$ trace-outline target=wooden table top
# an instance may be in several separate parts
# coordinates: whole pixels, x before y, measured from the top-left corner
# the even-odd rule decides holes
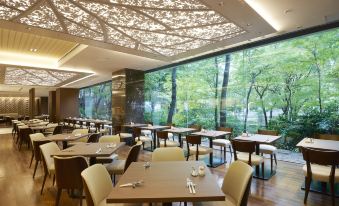
[[[211,130],[207,130],[205,131],[195,132],[191,134],[194,135],[200,135],[204,137],[214,138],[217,137],[224,136],[230,134],[230,132],[220,131]]]
[[[175,134],[190,132],[196,131],[196,129],[192,128],[182,128],[172,127],[174,128],[164,130],[162,131],[166,131],[172,133],[177,133]]]
[[[263,143],[270,144],[276,141],[281,138],[281,136],[265,135],[257,134],[253,134],[255,135],[251,135],[247,137],[248,136],[239,136],[233,139],[237,140],[254,141],[258,143]]]
[[[140,127],[141,129],[150,130],[154,130],[167,129],[171,127],[169,126],[164,126],[157,125],[153,126],[148,126]]]
[[[146,124],[139,123],[135,123],[133,124],[125,124],[121,126],[123,127],[127,127],[131,128],[138,127],[143,127],[148,125]]]
[[[59,141],[73,141],[79,139],[83,137],[86,137],[90,135],[91,134],[75,134],[65,133],[63,134],[51,135],[44,138],[42,140]]]
[[[51,125],[45,125],[47,126],[43,125],[41,126],[39,126],[29,127],[33,130],[42,130],[54,128],[57,126]]]
[[[80,143],[68,148],[51,155],[52,156],[59,156],[63,157],[68,156],[76,156],[95,157],[106,157],[111,155],[118,149],[126,143]]]
[[[207,168],[204,162],[188,161],[182,161],[180,162],[151,162],[150,168],[144,169],[144,162],[133,162],[122,176],[119,181],[116,187],[114,188],[106,199],[107,203],[129,203],[152,202],[192,202],[215,201],[225,201],[225,196],[218,185],[216,179],[210,172],[209,168]],[[193,165],[197,171],[199,166],[205,166],[205,172],[207,174],[203,177],[194,177],[190,176]],[[187,183],[186,178],[190,178],[196,186],[196,194],[189,193],[189,189],[186,187]],[[143,180],[143,184],[133,189],[132,187],[124,187],[120,188],[119,185],[133,182]]]
[[[319,149],[332,150],[339,151],[339,141],[332,140],[314,139],[313,138],[313,143],[310,142],[308,138],[305,138],[299,142],[296,146],[299,147],[305,147]]]

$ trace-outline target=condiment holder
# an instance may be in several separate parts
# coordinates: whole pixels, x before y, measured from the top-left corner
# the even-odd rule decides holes
[[[199,175],[201,177],[205,176],[205,167],[203,166],[199,166],[198,176]]]
[[[192,166],[191,176],[196,177],[198,176],[198,171],[195,171],[197,170],[193,167]]]

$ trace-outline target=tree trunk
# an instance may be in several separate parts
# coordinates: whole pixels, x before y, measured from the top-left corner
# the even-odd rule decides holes
[[[322,107],[321,90],[321,69],[318,63],[317,51],[315,50],[317,50],[316,45],[312,52],[315,62],[316,70],[317,70],[318,84],[318,96],[319,108],[321,114],[322,112]]]
[[[172,70],[172,75],[171,79],[172,85],[172,90],[171,101],[169,110],[167,119],[167,123],[172,123],[172,121],[176,105],[176,92],[177,94],[176,89],[177,85],[176,84],[176,72],[177,68],[175,66]]]
[[[214,84],[215,88],[215,103],[214,107],[215,105],[214,113],[215,129],[217,129],[219,125],[218,122],[218,105],[217,107],[218,103],[217,104],[218,100],[218,78],[219,74],[218,67],[218,60],[216,56],[215,58],[215,69],[216,67],[215,86]]]
[[[261,99],[261,103],[264,117],[265,123],[265,128],[269,127],[268,126],[268,121],[267,117],[266,110],[263,100],[264,99]]]
[[[223,75],[223,79],[221,91],[220,104],[220,125],[221,127],[225,127],[226,125],[226,119],[227,115],[226,110],[226,102],[227,90],[229,79],[229,74],[231,57],[230,54],[226,54],[225,57],[225,62]]]
[[[251,81],[251,84],[247,93],[246,100],[246,109],[245,113],[244,128],[244,132],[248,131],[247,130],[247,121],[249,109],[249,101],[250,95],[252,91],[253,84]]]

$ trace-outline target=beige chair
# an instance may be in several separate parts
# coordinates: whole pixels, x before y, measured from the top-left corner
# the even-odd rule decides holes
[[[88,129],[74,129],[72,132],[72,134],[88,134]],[[77,140],[75,141],[81,142],[85,142],[86,144],[88,137],[83,137]]]
[[[234,140],[231,141],[232,145],[234,154],[234,158],[236,162],[238,160],[244,162],[251,166],[257,166],[261,164],[262,171],[262,175],[264,178],[264,159],[262,156],[254,154],[255,152],[256,143],[252,141]]]
[[[99,138],[99,143],[113,143],[117,144],[120,143],[120,139],[119,135],[106,135]],[[97,163],[106,164],[111,163],[118,158],[118,155],[114,153],[109,157],[97,157],[96,160]]]
[[[83,179],[85,192],[86,196],[86,200],[87,206],[101,206],[110,205],[106,203],[106,199],[105,199],[113,189],[113,187],[110,176],[106,169],[104,165],[98,164],[96,164],[89,167],[80,173]]]
[[[55,142],[51,142],[41,145],[40,144],[40,149],[43,156],[43,162],[45,173],[44,179],[42,184],[41,193],[42,194],[45,183],[48,174],[49,175],[53,175],[53,184],[54,186],[55,178],[55,169],[53,156],[52,158],[51,155],[60,151],[59,147],[58,146]]]
[[[199,155],[205,155],[209,154],[213,152],[212,148],[201,146],[201,136],[199,135],[187,135],[186,138],[188,155],[187,156],[187,160],[188,160],[190,155],[194,155],[195,156],[195,160],[198,161],[199,157]],[[189,146],[190,144],[194,146]]]
[[[228,147],[230,151],[231,157],[231,161],[232,159],[232,152],[231,143],[229,139],[223,138],[225,139],[215,139],[212,141],[213,145],[218,146],[220,146],[220,150],[221,152],[223,151],[224,160],[226,160],[226,148]],[[219,131],[230,132],[230,134],[225,136],[231,137],[233,132],[233,128],[219,127],[217,130]]]
[[[169,147],[165,148],[158,148],[153,151],[152,156],[152,162],[163,161],[185,161],[185,158],[183,149],[178,147]]]
[[[58,125],[58,123],[50,123],[46,125],[52,127],[47,129],[44,131],[45,136],[46,135],[50,135],[53,134],[53,133],[55,129]]]
[[[125,160],[115,160],[111,163],[106,165],[106,168],[111,177],[113,176],[113,182],[115,185],[115,176],[118,175],[122,175],[127,169],[132,162],[137,162],[139,155],[141,147],[141,144],[137,144],[133,146],[132,146],[127,156],[127,159]]]
[[[157,137],[161,148],[162,147],[178,147],[180,146],[179,142],[175,141],[169,140],[169,133],[166,131],[157,131]]]
[[[150,137],[146,136],[142,136],[141,133],[141,128],[134,127],[133,129],[133,133],[135,140],[135,142],[142,142],[143,148],[144,148],[145,143],[149,143],[151,144],[151,148],[153,148],[153,139]]]
[[[320,150],[309,148],[301,148],[304,159],[306,161],[306,165],[303,166],[303,170],[305,177],[305,191],[304,204],[306,204],[309,191],[312,180],[329,183],[330,185],[332,200],[332,205],[335,206],[335,183],[339,183],[339,171],[338,167],[339,163],[339,151],[332,151]]]
[[[35,134],[31,134],[29,135],[31,143],[32,149],[32,154],[30,163],[29,168],[31,167],[34,157],[34,146],[33,142],[44,138],[45,136],[41,133],[33,133]]]
[[[273,156],[274,158],[276,166],[277,164],[277,157],[276,159],[277,148],[275,146],[267,144],[260,144],[259,147],[259,152],[262,156],[264,154],[268,154],[270,155],[271,165],[271,174],[273,170]],[[273,130],[261,130],[259,129],[257,133],[263,135],[269,135],[278,136],[278,132]]]

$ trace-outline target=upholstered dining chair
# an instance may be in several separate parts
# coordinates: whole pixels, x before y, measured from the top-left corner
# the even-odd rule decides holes
[[[202,126],[198,124],[192,124],[188,126],[190,127],[189,128],[195,129],[196,132],[200,132],[202,128]],[[180,145],[184,145],[183,144],[186,140],[186,136],[182,136],[181,138],[181,142],[182,144]]]
[[[275,163],[277,166],[277,157],[276,159],[277,148],[275,146],[267,144],[260,144],[259,147],[259,152],[262,156],[264,154],[268,154],[270,155],[271,165],[271,174],[273,170],[273,156],[274,158]],[[278,136],[278,131],[270,130],[260,130],[260,128],[257,132],[258,134],[265,135],[269,135]]]
[[[116,144],[120,143],[120,139],[119,135],[105,135],[99,138],[99,143],[111,143]],[[111,163],[116,159],[118,158],[118,155],[115,153],[114,153],[109,157],[97,157],[96,160],[97,163],[106,164]]]
[[[33,143],[34,154],[35,164],[33,174],[33,179],[34,179],[38,165],[42,160],[43,162],[43,159],[40,148],[40,144],[41,145],[51,142],[48,140],[34,140]]]
[[[28,148],[30,147],[30,139],[29,135],[33,133],[32,129],[28,127],[27,128],[21,127],[19,130],[19,143],[18,147],[20,152],[23,143],[26,143]]]
[[[162,148],[158,148],[153,151],[152,156],[152,162],[163,161],[185,161],[185,158],[184,151],[182,148],[178,147],[164,147]]]
[[[233,128],[219,127],[217,130],[219,131],[230,132],[230,134],[224,136],[226,138],[219,139],[215,139],[212,141],[213,145],[218,146],[220,146],[220,151],[223,152],[224,160],[226,160],[226,148],[228,147],[230,151],[231,157],[231,162],[232,160],[232,149],[230,140],[229,140],[233,133]],[[227,140],[226,136],[229,138]]]
[[[152,137],[146,136],[142,136],[141,129],[142,128],[134,127],[133,129],[133,133],[135,141],[136,142],[142,142],[143,150],[144,148],[145,143],[149,143],[151,144],[151,148],[153,148],[153,141]],[[154,144],[156,144],[155,142]]]
[[[54,156],[55,174],[56,183],[57,189],[57,193],[55,206],[58,206],[60,200],[62,189],[74,190],[75,189],[79,190],[80,194],[80,205],[82,205],[82,200],[83,184],[81,174],[82,171],[88,167],[88,166],[87,162],[85,158],[80,156],[70,157],[60,157]]]
[[[55,127],[52,134],[54,135],[58,134],[62,134],[63,132],[63,127],[65,126],[61,125],[59,125]]]
[[[110,176],[106,169],[104,165],[98,164],[96,164],[89,167],[80,173],[83,179],[83,180],[87,206],[103,206],[108,205],[105,198],[108,196],[111,191],[112,191],[113,187]]]
[[[188,153],[186,161],[187,160],[188,160],[190,155],[195,155],[195,160],[198,161],[199,157],[199,155],[205,155],[209,154],[213,152],[212,148],[207,147],[203,146],[201,146],[201,136],[199,135],[187,135],[186,137],[187,145],[187,149]],[[193,146],[190,146],[191,145]]]
[[[335,206],[335,183],[339,183],[339,171],[338,167],[339,163],[339,151],[335,151],[321,150],[309,148],[301,148],[304,160],[306,161],[306,165],[303,166],[303,170],[305,177],[305,189],[304,204],[306,204],[312,180],[314,180],[322,182],[326,182],[330,184],[331,195],[332,199],[332,205]]]
[[[131,139],[133,136],[133,134],[125,132],[123,132],[122,127],[121,125],[118,125],[114,126],[114,134],[119,135],[119,136],[121,139],[121,141],[128,142],[128,139]]]
[[[114,160],[112,163],[108,164],[105,165],[108,172],[111,176],[112,177],[113,175],[113,183],[115,184],[116,175],[122,175],[127,169],[132,162],[137,162],[139,155],[141,147],[141,142],[131,147],[127,156],[126,160]]]
[[[43,162],[45,174],[44,177],[41,190],[41,195],[43,192],[43,191],[47,176],[49,175],[53,175],[53,184],[54,186],[55,178],[55,169],[53,156],[52,158],[51,155],[60,151],[60,149],[56,143],[54,142],[48,142],[50,143],[45,143],[47,144],[40,145],[40,149],[43,157]]]
[[[236,161],[238,160],[246,163],[252,167],[252,166],[256,166],[261,165],[262,173],[263,178],[264,176],[264,170],[265,172],[264,163],[264,159],[262,156],[254,154],[255,152],[256,143],[251,141],[235,140],[231,140],[232,146],[233,147],[234,159]]]
[[[31,134],[29,135],[32,149],[32,153],[29,167],[30,168],[32,164],[34,157],[34,146],[33,142],[44,138],[45,136],[41,133],[33,133],[35,134]]]
[[[180,146],[179,142],[171,140],[169,140],[169,136],[167,135],[170,134],[166,131],[157,131],[157,137],[159,142],[159,146],[162,147],[178,147]]]
[[[83,134],[81,135],[85,134],[88,134],[88,130],[86,129],[74,129],[72,132],[72,134]],[[76,142],[82,142],[86,143],[88,139],[87,135],[86,137],[83,137],[75,141]]]

